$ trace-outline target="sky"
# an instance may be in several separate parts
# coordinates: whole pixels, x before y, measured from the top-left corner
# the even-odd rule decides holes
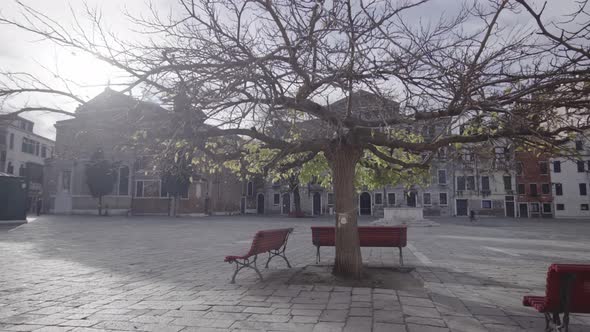
[[[47,82],[60,85],[51,72],[78,84],[69,83],[72,90],[87,100],[98,94],[111,83],[116,81],[118,76],[116,70],[89,55],[63,48],[50,42],[41,40],[27,31],[0,24],[0,70],[28,72],[43,78]],[[147,12],[147,0],[21,0],[66,27],[74,24],[73,13],[77,16],[84,16],[84,2],[90,7],[100,9],[103,14],[103,21],[109,29],[124,39],[136,37],[123,13],[125,9],[135,15]],[[66,116],[36,112],[22,115],[35,122],[35,133],[55,140],[55,121],[68,118]],[[433,0],[430,4],[421,7],[417,16],[430,17],[437,17],[444,12],[453,13],[460,5],[463,0]],[[575,0],[549,0],[548,15],[557,15],[571,9],[575,4]],[[14,0],[0,0],[0,15],[9,18],[19,17],[20,14]],[[1,106],[0,112],[16,108],[24,104],[31,105],[48,101],[32,97],[22,97],[9,104]],[[162,12],[167,13],[177,8],[176,0],[151,0],[152,5]],[[71,111],[75,110],[77,104],[65,99],[51,99],[53,106]],[[520,16],[517,20],[524,19]]]

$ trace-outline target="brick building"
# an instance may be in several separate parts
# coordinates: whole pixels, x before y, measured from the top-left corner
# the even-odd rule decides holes
[[[518,206],[517,212],[519,217],[523,218],[532,217],[553,217],[553,200],[549,156],[545,154],[539,154],[535,152],[523,151],[519,151],[515,153],[516,161],[516,177],[518,200],[517,202]]]

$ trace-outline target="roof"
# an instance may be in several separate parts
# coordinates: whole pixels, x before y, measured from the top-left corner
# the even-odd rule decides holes
[[[1,172],[0,173],[0,177],[7,177],[16,178],[20,178],[22,177],[18,176],[12,174]]]
[[[109,110],[125,108],[129,109],[137,107],[139,105],[157,108],[161,108],[160,106],[154,103],[139,100],[131,96],[118,91],[113,90],[107,86],[104,91],[93,98],[84,104],[79,106],[76,111],[76,113],[82,113],[100,110]]]

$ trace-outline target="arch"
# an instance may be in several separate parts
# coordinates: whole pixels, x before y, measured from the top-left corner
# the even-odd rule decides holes
[[[359,196],[359,214],[362,215],[372,215],[372,208],[371,195],[367,192],[362,192]]]

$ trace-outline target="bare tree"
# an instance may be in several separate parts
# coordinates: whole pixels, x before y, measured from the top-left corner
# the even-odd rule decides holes
[[[546,30],[541,14],[524,0],[479,2],[464,6],[454,15],[428,21],[418,20],[418,12],[430,9],[428,0],[387,1],[255,0],[234,1],[179,0],[180,11],[166,17],[152,9],[152,17],[129,17],[150,39],[145,42],[124,42],[102,29],[99,13],[88,11],[96,28],[92,32],[77,28],[72,32],[30,7],[20,4],[26,20],[0,18],[0,22],[14,25],[62,45],[90,53],[127,73],[130,78],[126,90],[143,88],[165,100],[173,100],[180,118],[174,137],[201,141],[204,154],[226,160],[249,157],[256,158],[268,168],[299,167],[303,162],[324,163],[330,168],[334,188],[337,234],[334,273],[359,279],[362,271],[354,196],[354,179],[360,170],[368,171],[374,179],[391,180],[413,170],[426,168],[437,150],[450,146],[515,138],[535,146],[553,147],[569,139],[568,135],[588,128],[588,53],[584,38],[588,25],[584,10],[576,14],[577,21],[582,20],[580,30],[565,34]],[[443,124],[445,132],[427,140],[412,131],[430,123]],[[516,26],[503,19],[504,15],[532,15],[537,26]],[[241,137],[240,143],[225,149],[208,141],[227,136]],[[277,127],[285,123],[292,124],[277,133]],[[472,129],[458,132],[458,125]]]

